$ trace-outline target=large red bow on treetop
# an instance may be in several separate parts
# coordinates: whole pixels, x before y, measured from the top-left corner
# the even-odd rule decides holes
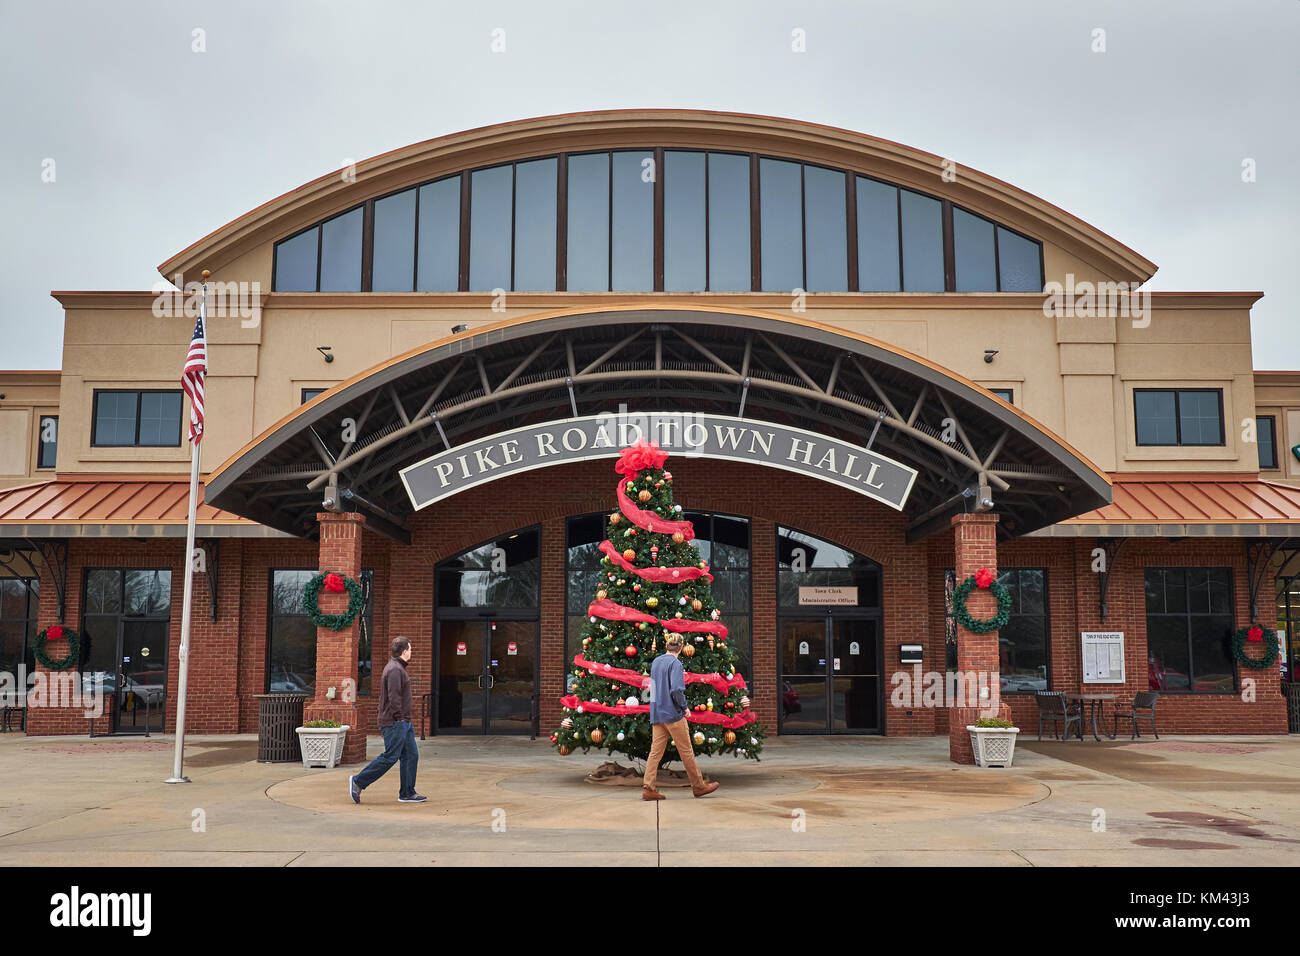
[[[985,568],[981,568],[976,571],[974,576],[977,587],[981,589],[988,589],[996,579],[996,574],[992,570]]]
[[[651,468],[656,469],[661,468],[668,456],[667,452],[660,450],[657,442],[647,442],[643,439],[639,439],[635,444],[623,449],[614,471],[633,479],[640,471]]]

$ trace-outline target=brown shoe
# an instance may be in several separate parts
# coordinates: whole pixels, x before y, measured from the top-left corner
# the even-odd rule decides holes
[[[701,797],[711,793],[717,789],[721,785],[716,781],[703,783],[700,787],[692,787],[692,792],[695,797]]]
[[[665,799],[664,795],[660,792],[654,789],[643,787],[642,799],[647,801],[660,800]]]

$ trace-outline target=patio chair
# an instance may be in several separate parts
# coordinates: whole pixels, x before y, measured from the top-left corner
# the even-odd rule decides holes
[[[1118,721],[1124,719],[1132,721],[1133,731],[1130,739],[1136,739],[1141,736],[1138,726],[1138,720],[1148,720],[1151,724],[1151,729],[1155,739],[1159,739],[1155,721],[1155,709],[1159,694],[1154,691],[1136,693],[1131,710],[1125,711],[1115,710],[1113,728],[1117,735]],[[1139,713],[1145,709],[1146,713]]]
[[[1083,716],[1081,706],[1066,701],[1062,691],[1036,691],[1039,721],[1038,738],[1041,742],[1044,719],[1051,722],[1054,737],[1056,721],[1062,722],[1061,737],[1063,741],[1069,740],[1069,728],[1072,723],[1076,724],[1079,739],[1083,740]]]

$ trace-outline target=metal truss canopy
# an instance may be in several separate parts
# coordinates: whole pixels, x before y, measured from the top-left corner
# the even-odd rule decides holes
[[[636,410],[705,411],[795,426],[867,447],[912,466],[920,472],[908,504],[910,541],[946,528],[951,515],[962,511],[997,510],[1003,536],[1022,535],[1110,502],[1110,484],[1104,475],[1042,426],[945,369],[882,343],[817,324],[771,316],[695,310],[650,309],[565,314],[503,324],[450,339],[393,360],[338,386],[262,436],[208,479],[206,503],[293,534],[312,536],[321,507],[366,513],[369,528],[407,542],[406,520],[411,512],[397,470],[447,448],[513,428],[629,407]]]

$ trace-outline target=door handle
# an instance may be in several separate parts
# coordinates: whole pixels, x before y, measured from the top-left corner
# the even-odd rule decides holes
[[[480,674],[476,680],[477,688],[481,690],[483,687],[483,675]]]
[[[489,674],[490,675],[486,675],[489,682],[487,685],[489,690],[495,685],[495,679],[493,675]]]

